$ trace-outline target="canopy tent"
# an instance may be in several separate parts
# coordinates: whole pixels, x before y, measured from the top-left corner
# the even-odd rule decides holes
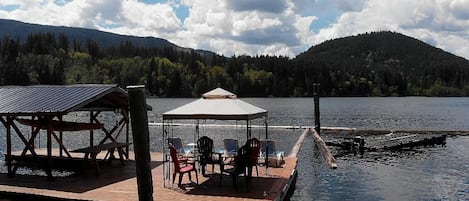
[[[192,119],[199,120],[205,120],[209,119],[216,120],[246,120],[247,138],[250,138],[249,125],[249,121],[255,119],[264,117],[265,129],[265,137],[268,138],[267,127],[267,112],[266,110],[250,104],[237,98],[235,94],[221,88],[217,88],[202,95],[202,98],[167,112],[163,113],[163,121],[168,120],[176,120],[174,119],[188,120]],[[165,127],[163,122],[163,134],[165,132]],[[197,139],[200,131],[197,130]],[[165,140],[165,136],[163,136],[163,140]],[[198,129],[198,121],[197,123],[197,127]]]
[[[163,114],[163,120],[178,119],[203,119],[226,120],[250,120],[263,117],[267,117],[267,111],[261,108],[257,107],[239,99],[232,93],[220,88],[218,88],[202,95],[202,98],[167,112]]]
[[[166,152],[167,147],[166,142],[167,134],[164,121],[181,120],[197,120],[196,131],[195,135],[197,135],[194,140],[198,139],[199,135],[199,120],[241,120],[246,121],[246,132],[247,138],[251,137],[249,122],[254,119],[264,118],[265,130],[265,137],[268,138],[267,131],[267,111],[237,98],[235,94],[221,88],[217,88],[215,89],[203,94],[201,98],[187,104],[164,113],[163,114],[163,152]]]

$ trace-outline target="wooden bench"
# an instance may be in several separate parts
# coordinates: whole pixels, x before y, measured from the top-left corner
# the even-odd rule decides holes
[[[110,142],[112,143],[107,143],[93,146],[79,149],[71,151],[71,152],[80,153],[84,153],[85,155],[85,160],[89,160],[89,156],[91,156],[91,160],[92,164],[96,170],[96,174],[99,175],[100,171],[99,165],[97,159],[97,155],[102,151],[108,151],[109,155],[109,160],[115,159],[114,158],[114,151],[117,149],[119,156],[119,161],[120,159],[122,165],[125,165],[123,148],[124,148],[130,145],[132,143],[128,143]]]

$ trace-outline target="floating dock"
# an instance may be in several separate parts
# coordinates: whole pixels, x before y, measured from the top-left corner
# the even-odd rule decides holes
[[[421,134],[399,133],[391,134],[373,138],[371,139],[367,139],[365,146],[365,150],[393,150],[410,149],[416,147],[424,146],[445,145],[446,143],[446,135],[438,134]]]
[[[8,178],[7,174],[0,174],[0,197],[5,197],[14,200],[21,200],[27,197],[48,200],[120,200],[124,201],[133,200],[138,200],[138,196],[135,163],[131,158],[124,167],[116,160],[111,164],[103,164],[101,173],[98,177],[91,171],[80,174],[63,177],[55,177],[55,181],[47,181],[46,177],[42,176],[16,175],[12,178]],[[251,191],[247,192],[244,188],[240,188],[236,191],[232,183],[232,178],[228,176],[223,176],[222,182],[219,186],[219,174],[208,172],[211,177],[203,177],[199,170],[199,184],[190,183],[187,175],[184,175],[181,187],[178,187],[177,183],[164,187],[162,153],[157,153],[153,152],[151,155],[152,176],[153,184],[153,196],[154,200],[198,200],[202,201],[215,200],[284,200],[292,194],[296,182],[297,172],[297,157],[286,157],[284,167],[278,168],[258,166],[259,176],[254,172],[252,179]],[[244,178],[240,178],[238,184],[244,186]]]
[[[114,161],[110,164],[101,164],[101,174],[96,176],[92,169],[81,174],[61,177],[56,176],[54,181],[47,181],[46,176],[16,175],[12,178],[8,178],[7,174],[0,174],[0,197],[15,200],[23,200],[27,198],[43,200],[120,200],[124,201],[138,200],[138,194],[135,165],[132,152],[130,160],[123,167],[118,161]],[[285,164],[280,168],[258,166],[259,174],[253,173],[251,188],[248,193],[244,188],[238,187],[238,192],[233,186],[231,177],[224,175],[220,186],[217,166],[214,172],[207,171],[210,177],[203,177],[199,171],[199,184],[191,183],[185,174],[181,186],[169,184],[163,178],[163,170],[162,153],[152,152],[151,157],[153,188],[153,200],[198,200],[202,201],[215,200],[284,200],[291,196],[295,187],[297,172],[296,168],[298,160],[296,156],[285,157]],[[244,186],[244,177],[238,180],[238,186]],[[45,152],[45,150],[39,150],[38,153]]]
[[[360,135],[357,135],[356,130],[355,133],[351,135],[347,135],[342,138],[342,140],[338,140],[328,141],[326,145],[331,146],[340,147],[344,151],[355,154],[360,153],[362,156],[365,151],[387,151],[385,150],[396,151],[410,149],[419,147],[423,147],[439,145],[446,146],[446,139],[447,135],[439,133],[431,132],[418,131],[410,132],[386,132],[386,134],[382,131],[373,131],[371,135],[365,131],[361,131],[364,136]]]

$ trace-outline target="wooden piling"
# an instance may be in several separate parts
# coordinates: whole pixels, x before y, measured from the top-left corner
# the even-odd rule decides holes
[[[315,83],[314,85],[313,83],[313,88],[314,106],[314,112],[315,126],[314,128],[319,135],[320,135],[320,127],[321,129],[320,122],[320,115],[319,98],[319,88],[320,84],[319,83]]]
[[[147,113],[146,98],[144,92],[144,86],[128,86],[129,102],[131,121],[133,142],[134,146],[135,158],[137,181],[138,189],[139,201],[153,201],[153,186],[151,169],[150,160],[149,137],[148,122]]]

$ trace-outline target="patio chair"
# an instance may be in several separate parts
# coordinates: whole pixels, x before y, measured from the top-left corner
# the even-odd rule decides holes
[[[282,151],[277,151],[276,149],[276,145],[275,141],[271,140],[263,140],[265,141],[261,141],[261,146],[262,158],[264,158],[264,161],[267,157],[268,159],[269,160],[264,163],[269,166],[280,167],[285,163],[284,158],[284,152]]]
[[[214,172],[214,164],[219,164],[221,167],[222,163],[222,158],[221,153],[218,153],[214,152],[214,147],[213,140],[207,136],[203,136],[198,139],[197,144],[199,155],[199,162],[202,168],[202,173],[205,178],[206,175],[205,170],[205,166],[208,164],[212,164],[212,172]]]
[[[224,142],[224,146],[223,155],[224,159],[229,158],[233,159],[233,157],[237,155],[237,152],[239,148],[238,141],[239,140],[233,139],[224,139],[223,142]]]
[[[178,185],[179,187],[181,184],[182,178],[185,173],[188,173],[189,175],[189,179],[192,183],[191,173],[189,173],[193,171],[195,172],[197,184],[198,184],[198,176],[196,167],[192,164],[192,165],[187,163],[187,160],[183,162],[179,160],[176,150],[174,146],[169,146],[171,158],[173,162],[174,166],[173,181],[173,185],[174,183],[177,172],[179,174],[179,178]]]
[[[258,177],[259,175],[258,170],[257,165],[258,167],[258,159],[260,151],[261,145],[260,141],[256,138],[250,138],[246,143],[246,145],[250,147],[250,161],[249,165],[251,166],[255,166],[256,167],[256,171]]]
[[[239,175],[244,175],[245,177],[247,190],[249,193],[251,185],[252,166],[250,166],[250,158],[251,156],[250,151],[250,147],[246,145],[244,145],[238,149],[237,154],[234,158],[234,163],[232,168],[228,169],[224,169],[223,166],[221,171],[219,185],[221,186],[222,181],[223,173],[226,173],[232,176],[233,185],[237,192],[238,188],[238,181]],[[246,169],[248,169],[247,173]]]

